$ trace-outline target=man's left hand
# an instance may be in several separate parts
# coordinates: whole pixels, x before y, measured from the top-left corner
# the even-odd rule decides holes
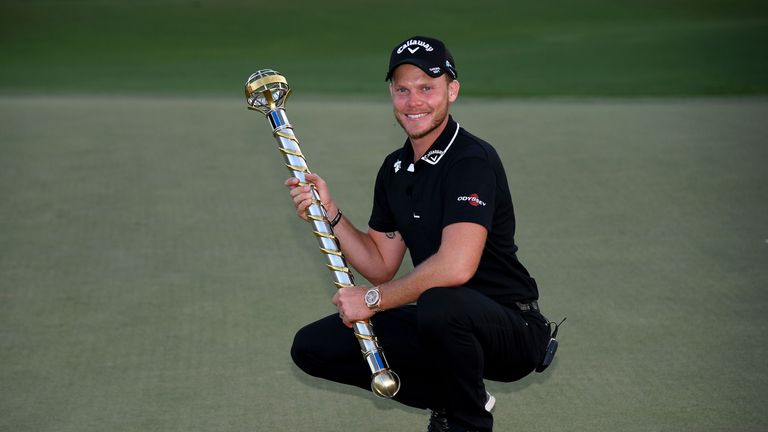
[[[366,286],[355,286],[338,289],[333,298],[332,303],[337,307],[340,317],[346,326],[352,328],[354,321],[363,321],[368,319],[375,313],[365,305],[364,296],[368,289]]]

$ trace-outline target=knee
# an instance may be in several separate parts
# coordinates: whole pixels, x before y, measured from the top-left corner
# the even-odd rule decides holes
[[[463,302],[458,292],[462,288],[433,288],[424,292],[419,298],[417,303],[418,311],[418,325],[419,333],[424,336],[438,336],[443,335],[458,327],[464,327],[467,322],[467,312]]]
[[[315,338],[311,337],[310,333],[305,326],[298,331],[294,337],[293,343],[290,350],[290,354],[294,364],[306,373],[313,376],[317,376],[319,372],[317,369],[317,348],[315,344]]]

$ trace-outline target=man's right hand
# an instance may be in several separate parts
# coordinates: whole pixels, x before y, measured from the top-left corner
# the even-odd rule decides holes
[[[313,198],[310,185],[299,186],[300,182],[298,178],[292,177],[285,180],[285,185],[289,188],[289,192],[291,196],[298,216],[304,220],[308,220],[306,213],[307,208],[312,204]],[[338,209],[332,199],[326,183],[321,177],[316,174],[307,173],[305,176],[307,182],[314,184],[329,218],[333,218],[338,213]]]

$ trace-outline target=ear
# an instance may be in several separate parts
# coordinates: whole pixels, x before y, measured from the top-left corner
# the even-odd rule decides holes
[[[449,102],[454,102],[457,98],[459,93],[460,85],[459,81],[457,80],[453,80],[449,82],[448,86],[448,90]]]

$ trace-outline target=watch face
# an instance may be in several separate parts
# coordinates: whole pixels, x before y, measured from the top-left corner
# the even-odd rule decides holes
[[[379,298],[379,292],[375,290],[372,289],[368,291],[367,292],[365,296],[365,301],[368,306],[372,306],[376,304],[378,302]]]

